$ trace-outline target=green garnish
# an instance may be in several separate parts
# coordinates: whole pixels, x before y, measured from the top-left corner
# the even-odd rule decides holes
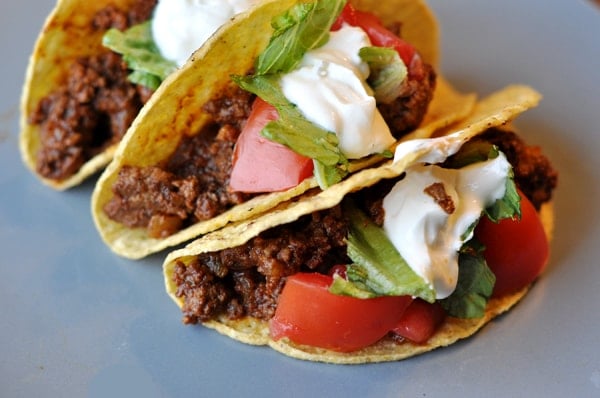
[[[266,74],[286,72],[294,69],[307,51],[320,47],[328,41],[330,28],[338,17],[346,3],[345,0],[318,0],[312,3],[299,3],[285,13],[273,19],[272,24],[274,32],[267,47],[259,56],[256,63],[256,74]]]
[[[350,217],[350,231],[348,237],[348,255],[354,263],[348,266],[346,271],[347,279],[335,278],[330,290],[336,294],[350,295],[363,298],[390,295],[400,296],[405,295],[416,296],[430,302],[435,301],[435,292],[424,280],[413,271],[386,236],[384,231],[376,225],[361,211],[351,204],[345,203],[344,212]]]
[[[137,25],[135,25],[124,31],[120,31],[114,28],[110,29],[104,34],[102,43],[106,47],[117,53],[122,54],[124,60],[132,71],[128,78],[131,82],[143,85],[151,89],[155,90],[165,78],[177,69],[177,65],[173,62],[166,59],[162,56],[152,37],[151,24],[151,20]]]
[[[450,296],[440,301],[449,316],[461,318],[479,318],[484,315],[487,303],[492,294],[496,278],[490,269],[481,253],[481,250],[475,242],[471,241],[463,246],[459,255],[459,269],[458,282],[455,290]]]
[[[393,102],[398,96],[400,87],[407,75],[408,71],[406,66],[399,56],[398,52],[394,49],[381,47],[364,47],[359,52],[360,58],[369,65],[370,73],[368,80],[368,84],[374,91],[374,96],[377,102],[387,104]]]

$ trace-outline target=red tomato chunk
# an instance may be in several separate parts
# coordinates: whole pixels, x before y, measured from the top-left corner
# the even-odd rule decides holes
[[[484,256],[488,265],[496,277],[496,282],[493,295],[496,297],[515,292],[523,288],[535,280],[545,267],[549,256],[549,244],[541,221],[535,209],[531,203],[520,191],[521,201],[521,219],[505,219],[495,224],[485,217],[481,219],[475,231],[476,238],[485,245]]]
[[[269,140],[259,133],[267,123],[278,118],[278,114],[275,108],[258,97],[254,103],[251,113],[238,139],[233,156],[233,163],[230,181],[230,188],[235,191],[254,193],[282,191],[294,187],[313,174],[313,160],[298,154],[283,145]]]
[[[386,335],[399,321],[406,308],[413,299],[408,296],[382,297],[371,299],[361,299],[330,293],[328,289],[334,279],[327,275],[312,273],[300,273],[289,277],[281,294],[275,315],[270,322],[270,336],[276,340],[285,337],[296,343],[343,352],[350,352],[373,344]]]
[[[429,303],[420,299],[415,299],[408,307],[398,323],[392,331],[398,335],[403,337],[413,342],[421,344],[426,342],[434,334],[445,319],[445,312],[440,303]]]

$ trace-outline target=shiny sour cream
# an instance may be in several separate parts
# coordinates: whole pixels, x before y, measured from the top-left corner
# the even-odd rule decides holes
[[[176,62],[179,67],[183,66],[192,53],[196,50],[221,26],[236,15],[245,11],[260,0],[159,0],[153,14],[152,25],[153,38],[161,53],[165,58]]]
[[[383,206],[385,212],[384,229],[388,237],[411,268],[419,275],[435,290],[437,299],[442,299],[450,295],[456,287],[458,276],[458,252],[462,245],[472,237],[472,232],[465,234],[478,219],[484,209],[503,197],[505,193],[507,179],[511,166],[501,152],[495,159],[473,164],[460,169],[444,169],[438,166],[422,163],[411,166],[407,169],[405,178],[398,182],[384,199]],[[443,209],[425,190],[434,184],[443,184],[443,189],[455,207],[451,214]],[[449,152],[455,152],[453,147]]]
[[[284,95],[290,102],[294,103],[308,120],[330,131],[335,132],[338,137],[340,150],[350,159],[355,159],[383,151],[396,142],[376,106],[376,102],[371,89],[366,82],[369,72],[369,67],[358,55],[360,48],[371,46],[368,36],[362,29],[345,25],[339,31],[331,32],[329,41],[323,46],[305,54],[298,68],[282,77],[280,83]]]

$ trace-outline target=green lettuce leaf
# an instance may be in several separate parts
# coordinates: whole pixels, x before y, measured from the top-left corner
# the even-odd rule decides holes
[[[102,43],[106,47],[117,53],[122,54],[124,60],[132,72],[129,76],[129,80],[137,84],[141,84],[152,89],[156,89],[165,78],[177,69],[176,64],[162,56],[152,37],[151,25],[151,21],[147,21],[133,26],[123,32],[113,28],[108,30],[104,35]]]
[[[491,206],[485,209],[484,213],[491,221],[496,222],[506,218],[516,218],[520,219],[521,216],[520,197],[517,191],[516,185],[514,181],[514,174],[511,168],[510,175],[506,182],[505,196],[498,200]]]
[[[406,66],[399,56],[397,51],[391,48],[377,47],[364,47],[359,52],[360,58],[369,65],[370,73],[368,80],[369,86],[373,89],[375,98],[378,103],[383,103],[387,104],[393,102],[397,98],[402,84],[408,73]]]
[[[275,18],[272,23],[274,33],[268,45],[258,58],[256,64],[256,74],[263,74],[287,72],[294,69],[307,51],[321,46],[328,41],[330,28],[338,17],[346,3],[346,0],[318,0],[312,3],[302,3],[298,4],[279,17]]]
[[[495,276],[487,265],[485,260],[481,253],[481,246],[472,240],[471,242],[464,245],[459,256],[459,271],[457,287],[453,293],[448,297],[440,301],[447,313],[451,316],[461,318],[479,318],[484,315],[486,306],[492,294],[495,281]]]
[[[341,180],[347,173],[348,160],[339,149],[337,136],[332,132],[326,130],[307,120],[294,104],[290,102],[283,94],[279,85],[279,75],[275,74],[267,75],[241,76],[233,76],[232,79],[242,88],[257,95],[267,102],[275,107],[279,115],[277,120],[269,122],[260,133],[268,139],[286,146],[297,153],[315,160],[315,174],[320,185],[325,188]]]
[[[348,255],[354,263],[347,266],[347,280],[342,278],[335,278],[330,290],[334,293],[364,298],[388,295],[396,296],[409,295],[419,297],[430,302],[435,301],[435,292],[425,281],[412,270],[387,237],[382,229],[375,224],[361,211],[351,204],[345,203],[344,211],[350,218],[350,229],[348,237]]]

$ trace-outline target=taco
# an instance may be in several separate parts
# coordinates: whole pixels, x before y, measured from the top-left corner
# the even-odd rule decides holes
[[[119,0],[90,2],[71,0],[59,0],[47,19],[30,58],[21,100],[21,121],[20,148],[24,163],[46,184],[56,189],[63,190],[78,184],[108,164],[120,140],[141,109],[164,79],[177,73],[178,67],[184,65],[189,56],[221,25],[229,23],[229,18],[254,5],[258,0],[210,2],[163,1],[157,4],[157,0]]]
[[[519,301],[546,264],[552,227],[551,197],[558,175],[538,147],[529,147],[507,124],[520,113],[538,103],[539,95],[528,87],[511,86],[480,101],[470,117],[441,136],[405,142],[397,147],[394,160],[382,166],[363,170],[323,192],[308,192],[301,198],[281,205],[273,211],[204,236],[167,256],[163,265],[166,291],[182,310],[184,324],[200,323],[247,344],[267,345],[287,355],[301,359],[337,363],[360,363],[399,360],[449,344],[472,335],[486,323]],[[493,254],[496,244],[488,236],[504,239],[500,254]],[[521,262],[505,266],[511,252],[520,254]],[[508,232],[505,225],[518,226]]]
[[[120,145],[113,161],[99,179],[92,197],[92,210],[97,227],[103,239],[115,253],[126,257],[138,258],[184,242],[233,222],[261,213],[312,188],[330,186],[355,171],[382,161],[398,141],[425,136],[467,115],[475,102],[475,95],[459,93],[435,74],[434,66],[437,61],[437,25],[429,9],[420,1],[397,0],[388,2],[328,0],[302,2],[287,0],[264,2],[238,18],[205,44],[168,84],[163,85],[142,111]],[[362,125],[362,140],[342,139],[336,127],[308,118],[317,114],[333,115],[346,131]],[[307,72],[289,84],[293,101],[288,99],[281,82],[294,74]],[[402,40],[382,24],[401,27]],[[371,45],[371,36],[395,49]],[[308,113],[297,104],[308,101]],[[267,139],[260,135],[268,130],[272,135]],[[372,11],[366,14],[352,4]],[[341,145],[350,140],[347,152]],[[313,102],[314,93],[324,94]],[[378,94],[384,98],[375,106]],[[327,87],[320,81],[335,82]],[[365,30],[357,25],[369,23]],[[357,54],[364,46],[365,54]]]

